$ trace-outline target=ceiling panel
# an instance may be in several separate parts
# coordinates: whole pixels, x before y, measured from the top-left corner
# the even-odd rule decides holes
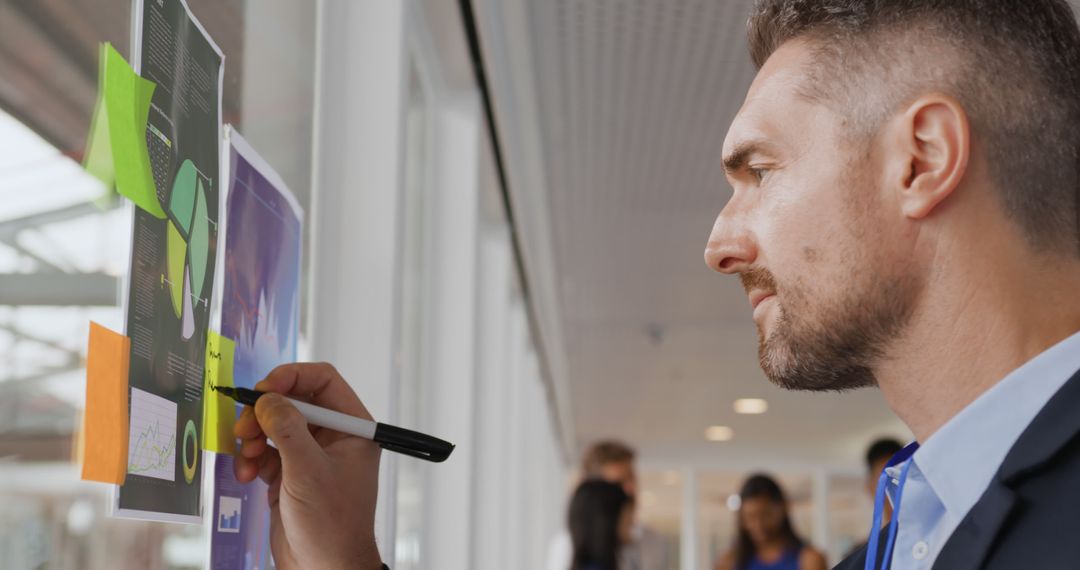
[[[719,164],[723,137],[755,74],[744,45],[748,1],[684,0],[555,0],[520,3],[531,35],[519,40],[531,55],[530,84],[535,85],[539,132],[524,135],[538,138],[548,207],[575,422],[579,444],[614,435],[637,445],[646,461],[658,466],[688,462],[739,465],[836,462],[857,466],[866,440],[882,433],[906,434],[874,390],[840,396],[787,393],[769,384],[757,365],[757,336],[744,292],[736,279],[712,273],[703,262],[703,248],[714,218],[731,194]],[[763,416],[737,416],[731,408],[734,398],[766,397],[771,407]],[[717,444],[704,441],[704,428],[718,424],[732,426],[736,435],[732,442]],[[523,71],[496,67],[489,71],[495,82]],[[496,108],[518,110],[524,106],[496,101]]]
[[[656,465],[697,462],[747,464],[826,461],[858,468],[863,447],[873,436],[909,434],[873,389],[844,395],[787,393],[768,384],[757,364],[757,337],[750,309],[738,280],[713,273],[702,263],[703,249],[714,218],[731,194],[720,166],[722,139],[755,74],[745,46],[745,24],[750,0],[475,0],[509,22],[514,14],[525,21],[526,35],[514,33],[507,43],[486,43],[497,123],[510,149],[536,144],[578,442],[618,435],[639,446],[646,460]],[[771,409],[764,416],[735,416],[731,404],[736,397],[767,397]],[[704,442],[704,428],[715,423],[735,428],[735,440],[721,445]],[[523,153],[509,153],[509,171],[530,172],[538,167],[521,164]],[[499,87],[509,84],[534,87],[530,94]],[[493,44],[529,58],[491,52]],[[514,212],[527,218],[534,215],[529,209]],[[535,120],[517,116],[535,110]],[[514,125],[539,125],[535,132]]]

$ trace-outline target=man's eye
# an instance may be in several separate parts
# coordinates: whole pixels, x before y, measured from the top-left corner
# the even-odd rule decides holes
[[[760,184],[768,172],[768,169],[760,168],[749,168],[748,170],[752,177]]]

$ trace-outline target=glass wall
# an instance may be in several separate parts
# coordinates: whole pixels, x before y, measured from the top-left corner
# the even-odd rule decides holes
[[[201,568],[206,547],[200,528],[105,519],[109,491],[105,486],[80,482],[71,461],[72,435],[82,407],[87,322],[93,320],[121,331],[120,278],[127,271],[131,212],[117,199],[100,200],[106,189],[79,168],[96,95],[98,42],[109,41],[129,58],[130,2],[125,0],[0,3],[0,482],[0,566],[7,568]],[[310,200],[315,4],[278,1],[192,0],[188,3],[227,56],[223,113],[273,163],[306,208]]]
[[[556,440],[523,298],[479,96],[470,79],[450,88],[436,35],[464,34],[456,22],[427,18],[424,3],[296,2],[292,0],[189,0],[189,5],[225,53],[224,117],[277,169],[307,212],[301,354],[332,358],[381,418],[441,434],[459,445],[450,462],[436,466],[386,454],[378,536],[385,560],[399,568],[460,568],[540,568],[546,543],[562,520],[566,460]],[[0,568],[202,568],[206,560],[208,529],[106,518],[109,487],[80,481],[72,460],[72,438],[83,404],[85,349],[89,319],[121,331],[120,283],[128,264],[131,210],[122,200],[99,200],[106,190],[79,168],[96,93],[97,43],[110,40],[128,57],[129,0],[57,0],[0,2],[0,505]],[[348,322],[313,321],[318,305],[353,319]],[[385,229],[386,240],[372,238],[372,227]]]

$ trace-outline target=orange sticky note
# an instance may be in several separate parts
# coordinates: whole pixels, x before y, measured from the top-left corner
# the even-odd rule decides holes
[[[82,461],[81,479],[114,484],[123,484],[126,473],[128,445],[128,378],[130,351],[129,338],[91,321],[87,362],[86,402],[80,442]]]

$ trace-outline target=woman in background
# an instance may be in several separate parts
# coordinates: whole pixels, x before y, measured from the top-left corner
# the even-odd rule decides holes
[[[571,500],[568,519],[573,551],[573,555],[570,570],[627,570],[620,562],[620,549],[631,541],[630,535],[633,522],[633,501],[620,485],[598,480],[584,481],[576,490]]]
[[[767,475],[759,474],[750,477],[744,484],[740,493],[741,505],[736,515],[738,532],[734,546],[717,565],[717,570],[825,570],[826,563],[823,555],[808,545],[794,531],[788,511],[788,505],[782,489],[776,481]]]

